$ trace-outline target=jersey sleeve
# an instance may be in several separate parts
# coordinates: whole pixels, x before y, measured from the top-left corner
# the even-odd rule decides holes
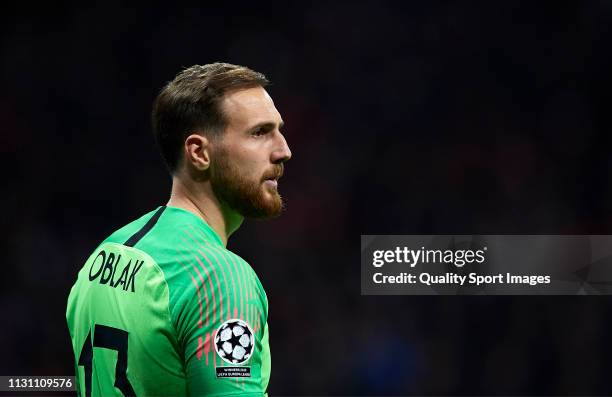
[[[210,245],[204,245],[182,255],[180,285],[175,286],[176,293],[171,295],[171,310],[180,345],[183,350],[188,395],[207,396],[220,396],[238,394],[260,396],[265,394],[269,375],[269,346],[267,340],[267,301],[254,272],[246,262],[223,248]]]

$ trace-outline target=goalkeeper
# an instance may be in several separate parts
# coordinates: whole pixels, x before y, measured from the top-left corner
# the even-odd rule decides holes
[[[278,191],[278,180],[283,174],[284,162],[290,159],[291,152],[281,131],[284,122],[264,87],[269,83],[265,76],[246,67],[223,63],[186,68],[164,87],[154,102],[152,115],[154,134],[162,156],[172,176],[172,191],[168,202],[113,233],[96,248],[80,271],[69,296],[66,316],[74,353],[77,390],[80,396],[162,395],[169,396],[192,395],[265,395],[271,368],[267,321],[268,305],[266,294],[257,276],[249,264],[226,248],[227,240],[240,226],[244,218],[268,218],[278,216],[284,207]]]

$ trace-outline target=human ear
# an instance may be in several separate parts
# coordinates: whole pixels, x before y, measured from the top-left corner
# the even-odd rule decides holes
[[[208,169],[210,165],[209,140],[204,136],[194,133],[187,137],[184,144],[185,152],[185,158],[186,162],[199,171],[203,171]]]

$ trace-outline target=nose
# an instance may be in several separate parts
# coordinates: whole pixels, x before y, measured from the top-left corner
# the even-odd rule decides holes
[[[278,137],[277,138],[276,149],[272,152],[271,159],[272,163],[276,164],[283,163],[287,161],[291,158],[292,154],[290,149],[285,138],[281,132],[277,132]]]

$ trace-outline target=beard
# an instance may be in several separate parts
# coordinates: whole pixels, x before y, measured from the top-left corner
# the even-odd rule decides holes
[[[269,170],[263,175],[261,179],[255,180],[248,179],[240,171],[236,165],[229,160],[229,156],[223,152],[218,158],[210,169],[210,180],[213,191],[219,200],[246,218],[263,219],[276,217],[280,215],[284,207],[283,199],[275,188],[269,188],[264,185],[264,181],[268,178],[273,177],[280,177],[283,172],[283,164],[275,165],[273,169]]]

